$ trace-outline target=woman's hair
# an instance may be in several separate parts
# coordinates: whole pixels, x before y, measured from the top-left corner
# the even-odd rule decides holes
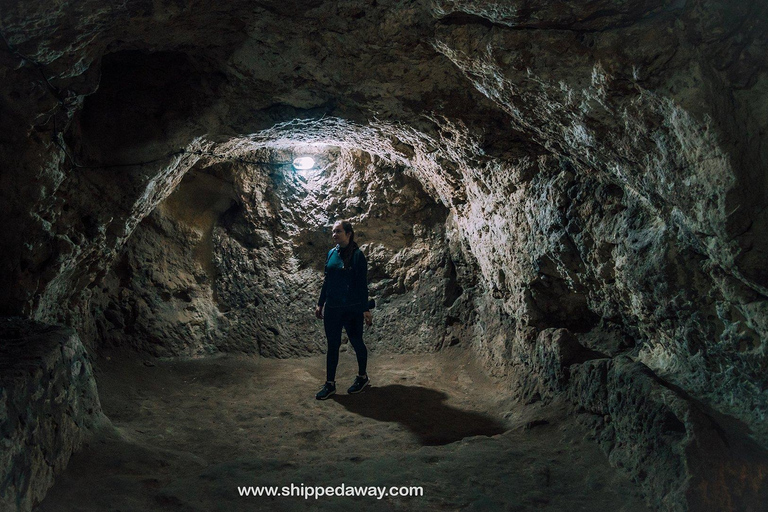
[[[349,235],[349,242],[347,246],[341,249],[340,253],[345,269],[350,267],[352,256],[358,247],[357,243],[354,240],[354,230],[351,223],[347,220],[340,220],[339,222],[347,235]]]

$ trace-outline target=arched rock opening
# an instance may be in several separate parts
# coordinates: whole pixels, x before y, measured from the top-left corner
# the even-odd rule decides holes
[[[155,355],[197,356],[222,351],[256,353],[269,357],[303,356],[324,350],[322,328],[310,314],[319,295],[324,261],[330,238],[330,226],[336,218],[351,218],[356,227],[356,239],[368,255],[371,296],[378,301],[377,329],[368,335],[368,344],[375,349],[381,346],[394,350],[434,350],[446,343],[455,343],[459,317],[466,316],[457,300],[461,294],[446,234],[447,210],[427,195],[419,183],[401,170],[375,160],[367,153],[335,147],[304,148],[254,151],[249,160],[190,169],[174,192],[143,220],[119,254],[114,268],[106,277],[98,299],[92,298],[95,315],[94,339],[109,346],[134,346]],[[314,151],[319,167],[303,174],[292,167],[293,155]]]

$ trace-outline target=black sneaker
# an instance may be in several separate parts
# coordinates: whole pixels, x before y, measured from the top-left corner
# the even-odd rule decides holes
[[[354,382],[348,390],[348,394],[353,394],[361,392],[370,382],[370,380],[367,375],[365,377],[357,376],[356,377]]]
[[[335,382],[329,382],[327,381],[322,388],[316,395],[316,399],[321,400],[328,399],[331,395],[335,394],[336,390]]]

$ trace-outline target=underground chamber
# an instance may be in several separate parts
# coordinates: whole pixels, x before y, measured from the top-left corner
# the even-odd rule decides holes
[[[343,4],[317,1],[307,5],[229,2],[213,7],[128,3],[51,9],[35,3],[9,5],[2,15],[1,209],[3,222],[0,426],[3,436],[0,502],[8,510],[211,509],[219,499],[233,510],[264,507],[266,502],[238,495],[238,485],[423,487],[424,496],[342,499],[374,507],[563,509],[570,503],[587,510],[761,510],[766,496],[766,188],[764,6],[687,2],[569,5],[442,2]],[[324,403],[313,398],[324,379],[324,325],[313,316],[334,221],[349,218],[368,263],[368,290],[375,303],[372,327],[364,331],[373,386],[356,396],[344,395],[357,366],[351,345],[341,345],[338,397]],[[268,502],[287,509],[304,505],[287,498]],[[330,508],[340,504],[327,497],[316,506]],[[310,168],[293,162],[302,157],[315,160]]]

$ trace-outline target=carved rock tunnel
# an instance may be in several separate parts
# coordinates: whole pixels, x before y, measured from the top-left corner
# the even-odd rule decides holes
[[[453,471],[491,450],[502,454],[499,467],[511,468],[514,455],[498,444],[529,434],[532,447],[559,429],[580,439],[587,431],[594,441],[572,452],[601,447],[606,479],[632,479],[616,486],[655,509],[758,509],[765,498],[766,331],[766,120],[763,6],[702,10],[697,2],[630,2],[624,8],[560,7],[541,1],[527,9],[455,2],[287,5],[229,2],[220,9],[127,3],[118,7],[95,3],[49,11],[33,3],[9,7],[3,15],[2,205],[7,249],[2,256],[3,372],[2,431],[9,456],[4,458],[2,504],[24,510],[39,502],[84,440],[130,419],[113,397],[141,392],[114,377],[122,374],[197,390],[192,378],[227,387],[226,369],[248,381],[246,367],[270,380],[270,394],[291,386],[279,370],[311,386],[299,362],[317,370],[324,344],[321,326],[310,313],[319,289],[330,221],[351,217],[370,263],[370,291],[380,304],[366,342],[379,358],[385,383],[367,407],[336,401],[353,431],[365,417],[386,440],[382,425],[401,425],[419,440],[403,460],[359,461],[371,473],[442,459]],[[493,398],[478,399],[488,416],[464,417],[450,406],[437,406],[451,388],[473,396],[469,379]],[[158,507],[181,500],[167,474],[146,479]],[[422,506],[481,503],[471,490],[439,496]],[[424,408],[442,424],[480,425],[457,436],[414,417]],[[297,174],[289,162],[303,153],[313,153],[320,163],[315,174]],[[245,478],[248,468],[220,463],[207,474],[213,482],[227,472]],[[302,468],[270,469],[262,459],[258,470],[274,478],[301,475]],[[550,486],[553,468],[533,458],[527,467]],[[135,456],[151,467],[151,451],[118,454],[118,438],[109,438],[116,458]],[[298,445],[281,438],[270,453],[274,463]],[[294,431],[294,440],[312,444],[321,429]],[[271,421],[269,415],[240,419],[231,411],[233,425]],[[551,424],[540,429],[513,429],[533,425],[545,409]],[[95,383],[115,394],[101,397],[111,418],[103,416]],[[146,407],[160,407],[168,397],[157,390]],[[174,383],[150,372],[161,368],[183,380]],[[533,491],[523,506],[547,506]],[[448,440],[440,454],[418,450]],[[399,389],[401,376],[420,385]]]

